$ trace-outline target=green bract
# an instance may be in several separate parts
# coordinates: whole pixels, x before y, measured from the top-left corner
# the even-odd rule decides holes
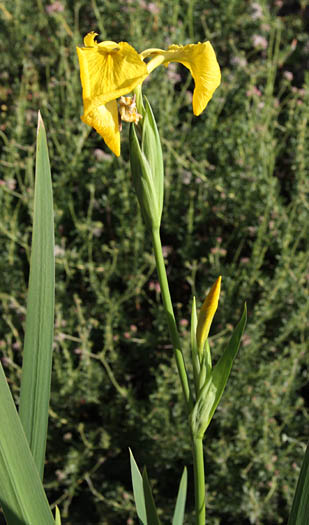
[[[130,161],[133,181],[138,199],[146,225],[151,229],[158,229],[160,226],[163,203],[163,186],[164,176],[162,152],[160,140],[157,128],[149,102],[145,97],[146,107],[142,109],[144,116],[142,123],[142,137],[140,145],[133,123],[131,124],[130,131]]]
[[[211,420],[225,388],[231,369],[235,357],[237,353],[242,335],[245,327],[247,315],[245,306],[243,314],[238,324],[234,330],[230,340],[223,354],[209,375],[205,372],[205,381],[199,393],[193,410],[191,414],[191,427],[193,436],[197,438],[202,438]]]

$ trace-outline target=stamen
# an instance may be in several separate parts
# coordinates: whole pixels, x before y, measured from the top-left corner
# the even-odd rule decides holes
[[[137,112],[136,101],[136,96],[135,93],[133,97],[127,97],[121,96],[118,101],[119,107],[119,109],[120,119],[126,122],[133,122],[137,125],[140,119],[142,119],[142,115]]]

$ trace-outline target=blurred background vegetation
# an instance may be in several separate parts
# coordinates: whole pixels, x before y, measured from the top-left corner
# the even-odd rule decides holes
[[[37,112],[40,108],[47,129],[54,190],[56,253],[56,309],[53,377],[45,483],[50,503],[59,503],[64,524],[136,524],[130,479],[128,447],[132,448],[139,466],[147,465],[163,524],[169,524],[178,484],[184,464],[189,468],[190,483],[185,524],[193,524],[193,494],[190,443],[178,379],[159,294],[153,255],[132,187],[128,161],[128,126],[122,131],[122,157],[115,158],[96,133],[80,121],[82,104],[76,46],[82,44],[85,33],[96,30],[101,40],[127,41],[137,49],[211,40],[222,69],[222,83],[203,115],[194,118],[191,107],[193,83],[184,67],[175,64],[156,70],[143,86],[153,108],[161,134],[166,168],[165,201],[162,232],[167,268],[185,352],[188,352],[190,307],[193,293],[200,305],[208,289],[220,273],[223,277],[223,291],[211,334],[211,349],[217,359],[247,300],[249,316],[248,327],[225,394],[208,431],[205,442],[209,525],[286,524],[309,432],[308,403],[308,301],[309,83],[308,5],[306,1],[280,0],[164,0],[158,1],[60,0],[5,0],[0,2],[1,53],[0,74],[0,350],[8,381],[18,404],[31,233]]]

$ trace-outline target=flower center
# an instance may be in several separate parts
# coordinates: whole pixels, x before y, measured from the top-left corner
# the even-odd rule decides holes
[[[142,115],[137,112],[136,101],[136,95],[132,96],[134,97],[127,97],[121,96],[118,101],[119,109],[120,119],[126,122],[133,122],[137,125],[140,119],[142,119]]]

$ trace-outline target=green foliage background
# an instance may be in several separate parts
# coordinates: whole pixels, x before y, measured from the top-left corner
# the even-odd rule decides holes
[[[212,330],[211,347],[216,360],[247,300],[249,317],[247,330],[226,391],[205,439],[209,525],[286,524],[309,432],[308,403],[308,299],[309,85],[308,6],[302,1],[194,0],[128,1],[64,0],[48,4],[42,0],[7,0],[0,3],[1,54],[0,73],[0,303],[0,352],[11,388],[18,403],[31,235],[36,119],[40,108],[48,134],[54,193],[56,244],[56,320],[51,408],[45,482],[50,503],[59,503],[64,524],[136,524],[129,470],[129,445],[139,465],[147,465],[163,524],[170,523],[178,484],[184,465],[189,467],[189,489],[186,524],[193,524],[193,500],[191,453],[180,388],[157,286],[154,260],[132,187],[128,159],[128,128],[122,132],[122,156],[116,160],[96,133],[80,121],[82,106],[78,64],[75,48],[89,30],[96,30],[101,40],[129,41],[137,50],[211,40],[222,69],[222,83],[202,117],[193,117],[190,103],[193,84],[184,67],[172,65],[155,71],[143,86],[155,113],[162,139],[166,170],[162,232],[170,285],[185,347],[188,352],[191,297],[195,293],[199,305],[218,274],[223,274],[223,292]]]

